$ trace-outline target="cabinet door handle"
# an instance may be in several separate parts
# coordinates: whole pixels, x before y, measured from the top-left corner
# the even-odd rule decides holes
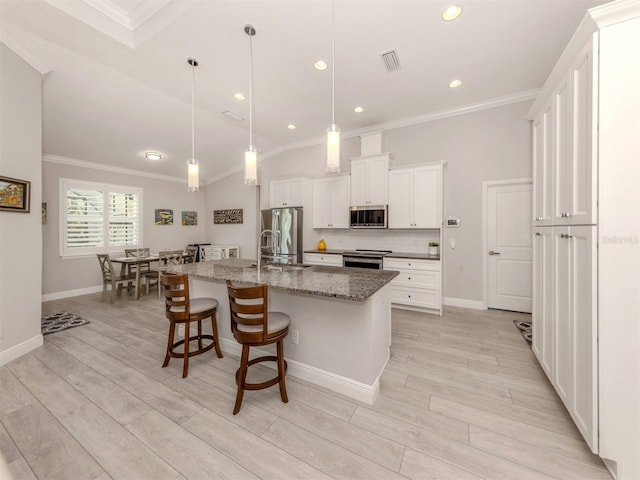
[[[539,217],[541,216],[537,217],[534,219],[537,221],[542,221],[543,219],[543,217]]]
[[[540,232],[536,232],[535,235],[538,236],[542,236],[542,235]]]
[[[500,252],[496,252],[492,250],[493,251],[489,251],[489,255],[500,255]]]
[[[408,280],[411,280],[411,277],[408,277]]]

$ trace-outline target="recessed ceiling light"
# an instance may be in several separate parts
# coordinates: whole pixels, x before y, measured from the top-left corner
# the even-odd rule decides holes
[[[145,157],[150,160],[159,160],[163,157],[162,156],[160,153],[156,152],[145,152]]]
[[[327,69],[328,67],[328,65],[326,61],[322,60],[316,60],[318,61],[314,62],[314,67],[316,70],[323,71]]]
[[[234,92],[233,98],[239,101],[243,101],[246,99],[245,95],[239,92],[235,93]]]
[[[364,108],[360,106],[358,106],[354,108],[354,112],[357,113],[362,113],[364,110]]]
[[[452,5],[447,8],[446,8],[442,14],[442,19],[445,21],[450,21],[454,20],[460,16],[462,12],[462,7],[459,5]]]
[[[286,127],[290,130],[294,130],[296,129],[296,125],[292,124],[290,124]]]
[[[462,85],[462,80],[458,79],[454,79],[449,83],[449,87],[452,88],[456,88]]]

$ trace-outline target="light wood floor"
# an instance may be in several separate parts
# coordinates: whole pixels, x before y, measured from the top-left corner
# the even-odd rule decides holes
[[[360,479],[610,479],[600,460],[589,451],[512,321],[529,317],[522,314],[449,308],[443,318],[394,309],[392,358],[383,375],[380,395],[375,405],[368,406],[288,376],[289,404],[282,404],[276,388],[246,394],[240,414],[232,416],[235,393],[234,373],[239,359],[228,354],[219,360],[213,351],[192,359],[188,379],[181,379],[181,361],[173,358],[168,368],[161,369],[168,326],[161,301],[153,295],[136,301],[124,294],[113,306],[96,294],[42,304],[44,314],[68,311],[90,320],[91,324],[46,336],[44,346],[0,368],[0,449],[15,479],[242,479],[337,478]],[[227,318],[218,320],[223,328],[228,328]]]

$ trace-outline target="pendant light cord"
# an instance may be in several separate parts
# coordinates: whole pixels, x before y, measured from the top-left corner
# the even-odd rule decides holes
[[[192,156],[191,163],[195,163],[195,69],[196,63],[194,60],[192,63]]]
[[[252,127],[253,105],[252,103],[253,99],[253,76],[252,59],[253,55],[252,46],[252,35],[249,35],[250,45],[250,54],[249,77],[249,138],[249,144],[250,142],[249,148],[251,149],[253,145],[252,136]]]
[[[335,0],[332,0],[332,125],[335,125],[335,29]]]

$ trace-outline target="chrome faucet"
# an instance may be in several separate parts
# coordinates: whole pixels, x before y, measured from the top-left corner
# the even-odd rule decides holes
[[[271,229],[265,229],[260,233],[258,238],[257,259],[257,271],[260,272],[261,270],[262,245],[262,239],[265,234],[270,234],[272,238],[272,244],[274,239],[278,239],[279,231],[269,230]],[[274,254],[277,254],[277,252],[279,241],[275,245],[275,250]]]

